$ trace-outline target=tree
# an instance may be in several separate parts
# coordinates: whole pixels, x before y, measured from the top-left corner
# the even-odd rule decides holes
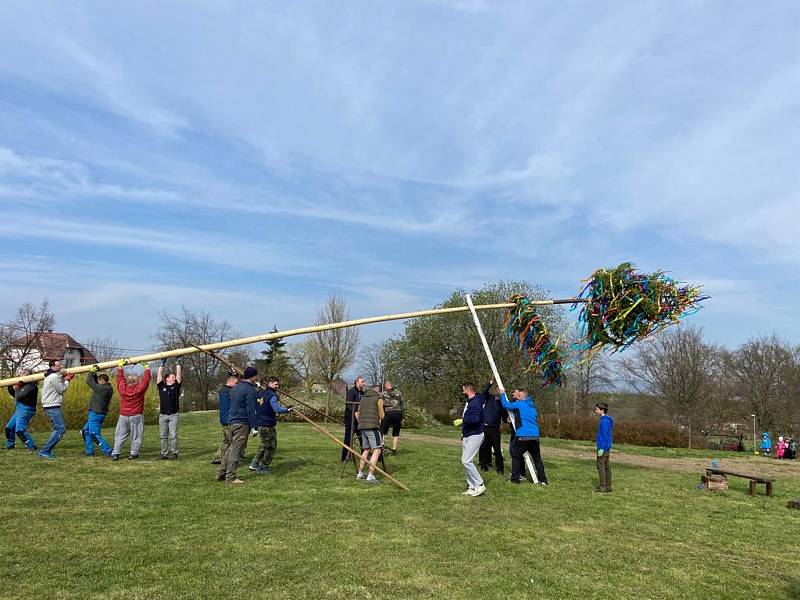
[[[353,362],[356,356],[359,339],[359,334],[357,328],[350,327],[313,333],[309,339],[310,362],[313,371],[319,374],[328,385],[332,384]],[[314,324],[321,325],[349,320],[350,317],[346,302],[339,292],[333,292],[318,313]]]
[[[478,384],[490,380],[491,372],[470,313],[430,316],[407,321],[402,335],[388,341],[386,345],[386,368],[408,394],[434,413],[444,417],[461,398],[461,386],[466,380]],[[523,385],[533,392],[540,389],[539,373],[525,371],[525,359],[519,356],[516,340],[505,335],[504,311],[498,310],[479,311],[486,337],[506,386]],[[472,294],[475,304],[506,302],[513,293],[521,293],[532,298],[544,298],[543,290],[528,282],[510,281],[486,285]],[[555,306],[541,306],[540,314],[548,325],[554,340],[561,338],[566,330],[562,308]],[[438,306],[444,308],[465,305],[465,290],[456,290]],[[537,401],[549,402],[552,392],[539,392]]]
[[[608,389],[613,386],[613,379],[607,355],[597,352],[585,359],[572,365],[568,372],[568,386],[573,390],[573,413],[577,414],[578,408],[585,414],[589,409],[589,399],[591,395]]]
[[[96,357],[98,362],[105,362],[113,360],[121,356],[117,339],[109,336],[98,335],[90,339],[84,346]]]
[[[165,311],[160,313],[161,327],[152,336],[159,344],[160,351],[219,342],[238,336],[227,321],[218,322],[207,312],[196,312],[183,306],[179,315],[171,315]],[[205,353],[199,352],[182,357],[184,366],[183,387],[189,399],[203,410],[208,409],[209,396],[214,386],[220,363]],[[226,355],[226,350],[219,350],[219,355]]]
[[[387,341],[370,344],[363,348],[360,354],[360,371],[369,383],[382,385],[385,379],[386,374],[387,348]]]
[[[266,341],[267,348],[260,353],[264,357],[256,361],[256,365],[260,373],[265,376],[274,376],[279,378],[285,385],[289,384],[295,373],[284,347],[287,344],[279,338]],[[279,330],[276,325],[269,333],[275,333]]]
[[[726,371],[731,380],[736,394],[742,401],[746,409],[756,415],[762,429],[770,430],[779,425],[785,427],[791,424],[792,398],[796,404],[798,391],[795,383],[797,364],[797,351],[793,349],[784,341],[774,335],[770,337],[764,336],[750,339],[734,352],[727,354]]]
[[[302,342],[291,344],[287,346],[287,353],[288,361],[303,384],[307,385],[309,381],[313,376],[313,370],[311,362],[311,340],[307,339]]]
[[[43,363],[40,351],[42,347],[41,342],[42,335],[53,331],[55,320],[54,316],[50,309],[49,302],[45,297],[37,308],[29,302],[19,306],[12,319],[4,323],[0,323],[0,368],[5,375],[17,374],[20,368],[36,369]]]
[[[692,432],[705,400],[715,392],[713,376],[718,355],[716,349],[704,342],[702,330],[691,327],[681,327],[664,332],[648,342],[638,345],[632,358],[625,358],[621,364],[625,378],[638,392],[658,396],[670,411],[674,420],[684,420],[688,427],[690,449],[692,444]]]

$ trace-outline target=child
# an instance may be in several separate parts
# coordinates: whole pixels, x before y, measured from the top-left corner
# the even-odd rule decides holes
[[[788,443],[784,440],[783,436],[779,436],[778,441],[776,445],[776,458],[780,460],[784,458],[785,451],[788,447]]]
[[[613,440],[613,429],[614,423],[612,418],[607,414],[608,410],[608,404],[601,402],[595,405],[595,413],[600,417],[597,434],[596,444],[597,452],[596,465],[599,476],[599,484],[598,491],[602,493],[609,493],[612,491],[611,484],[611,473],[609,460],[609,456]]]
[[[768,432],[763,432],[762,434],[761,447],[761,451],[763,456],[769,456],[771,451],[772,443],[770,436]]]

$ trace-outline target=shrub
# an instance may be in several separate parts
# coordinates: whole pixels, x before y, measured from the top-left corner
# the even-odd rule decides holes
[[[68,430],[79,430],[86,422],[89,400],[91,396],[91,390],[79,374],[71,382],[65,393],[62,408]],[[158,392],[153,381],[146,393],[144,415],[146,424],[154,424],[158,422],[159,405]],[[50,431],[50,424],[41,407],[41,382],[39,388],[39,400],[37,406],[37,414],[31,422],[30,428],[32,432]],[[4,426],[15,409],[15,400],[6,392],[0,393],[0,417]],[[115,426],[119,413],[119,397],[115,386],[115,390],[104,426]]]
[[[615,420],[613,437],[616,444],[629,444],[643,446],[670,447],[688,447],[688,436],[672,423],[631,420]],[[597,419],[590,417],[561,416],[559,428],[557,414],[546,414],[541,417],[542,436],[566,439],[587,440],[594,440],[596,436],[597,424]]]

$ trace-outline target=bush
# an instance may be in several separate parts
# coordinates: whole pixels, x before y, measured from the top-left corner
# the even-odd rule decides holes
[[[613,437],[615,444],[629,444],[643,446],[670,447],[688,447],[688,436],[672,423],[629,420],[615,420]],[[543,436],[566,439],[585,440],[592,440],[596,439],[597,419],[590,417],[561,416],[559,428],[557,414],[552,414],[542,415],[540,423]],[[693,438],[693,446],[696,444]]]
[[[86,423],[89,400],[92,392],[82,376],[78,375],[71,382],[65,393],[62,408],[68,430],[78,430]],[[154,424],[158,422],[159,404],[158,393],[155,385],[152,381],[145,397],[145,408],[144,415],[146,424]],[[37,405],[37,414],[31,422],[30,428],[32,432],[45,432],[50,430],[50,424],[41,407],[41,382],[39,388],[39,399]],[[15,409],[15,400],[4,390],[0,396],[0,417],[4,426]],[[109,409],[104,426],[115,426],[119,413],[119,398],[116,388]]]

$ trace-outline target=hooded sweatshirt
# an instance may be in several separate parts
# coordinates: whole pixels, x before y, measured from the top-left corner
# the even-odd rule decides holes
[[[99,383],[96,373],[91,372],[87,374],[86,382],[93,392],[89,404],[89,410],[97,414],[107,414],[110,402],[113,395],[113,386],[109,383]]]
[[[613,439],[613,430],[614,422],[611,416],[604,414],[600,417],[598,428],[596,442],[596,446],[598,450],[603,450],[607,452],[611,450]]]
[[[144,410],[144,398],[150,382],[151,374],[150,369],[145,369],[143,377],[136,385],[130,386],[126,382],[123,368],[118,368],[116,376],[117,380],[117,387],[120,398],[120,405],[119,412],[120,416],[131,416],[143,414]]]
[[[526,438],[537,439],[541,436],[538,421],[538,411],[532,399],[528,396],[521,400],[517,401],[509,401],[505,392],[501,394],[502,406],[509,411],[517,411],[514,415],[515,421],[515,433],[518,438]]]
[[[42,406],[44,409],[55,408],[60,408],[62,404],[64,392],[66,391],[69,382],[58,372],[53,372],[45,378],[42,390]]]
[[[34,382],[24,383],[20,389],[15,386],[8,386],[8,392],[17,402],[35,410],[37,405],[38,385]]]

